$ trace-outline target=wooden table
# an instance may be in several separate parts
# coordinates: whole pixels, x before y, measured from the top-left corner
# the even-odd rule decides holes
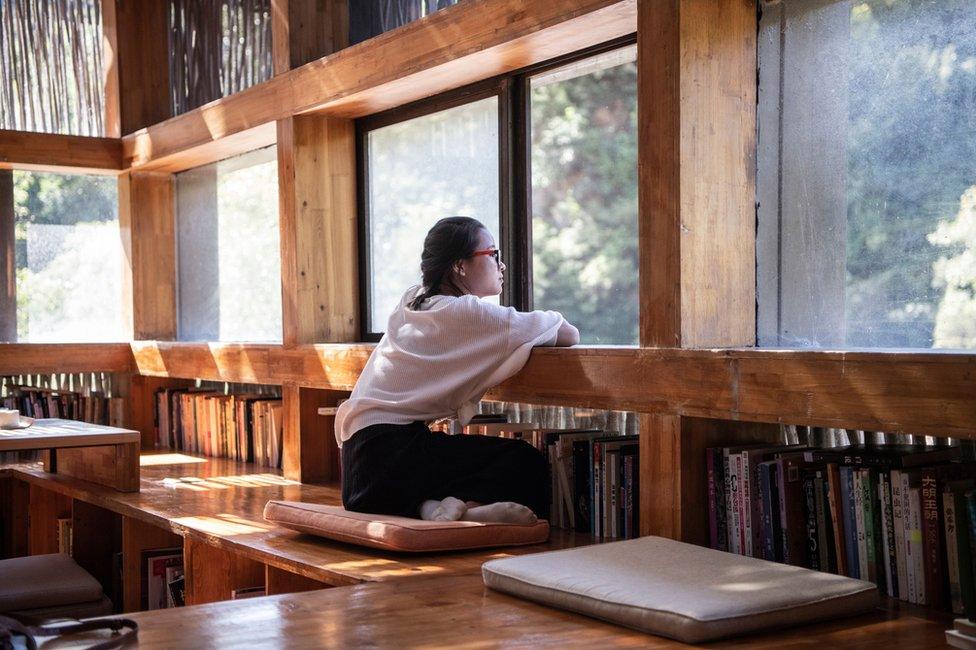
[[[684,644],[525,601],[486,589],[479,576],[455,576],[356,586],[141,613],[129,616],[139,624],[139,646],[156,649],[223,648],[448,648],[550,647],[555,648],[687,648]],[[944,630],[952,625],[949,617],[933,617],[908,611],[880,609],[865,615],[715,643],[708,647],[795,648],[935,648],[944,646]],[[79,647],[61,642],[59,648]]]
[[[44,467],[47,472],[73,477],[125,492],[139,491],[139,462],[140,434],[136,431],[70,420],[54,419],[36,419],[27,429],[0,430],[0,452],[30,450],[45,450]]]

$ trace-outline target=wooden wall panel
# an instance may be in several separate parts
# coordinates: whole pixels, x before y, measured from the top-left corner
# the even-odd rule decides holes
[[[282,276],[283,340],[285,346],[303,343],[356,341],[359,336],[358,261],[355,162],[355,133],[352,121],[306,116],[282,120],[278,126],[278,158]]]
[[[526,0],[501,0],[494,2],[463,2],[396,30],[396,35],[383,35],[282,74],[250,88],[123,138],[125,166],[152,169],[159,160],[170,170],[180,168],[179,151],[194,151],[228,136],[300,114],[319,113],[350,119],[377,112],[624,36],[636,31],[637,0],[553,0],[545,2]]]
[[[348,44],[348,0],[272,0],[272,33],[274,74],[279,74],[300,66],[338,51]]]
[[[122,168],[122,147],[120,139],[5,130],[0,130],[0,169],[17,169],[75,173],[117,174]]]
[[[121,594],[115,592],[118,585],[116,578],[116,554],[122,550],[122,517],[116,513],[79,499],[74,501],[72,517],[73,525],[73,557],[78,564],[92,575],[102,585],[104,593],[118,608],[121,602]]]
[[[119,176],[119,222],[125,258],[123,277],[123,305],[130,310],[128,316],[134,339],[150,339],[171,340],[176,338],[176,248],[175,233],[174,180],[171,174],[137,172],[128,172]]]
[[[0,341],[12,342],[17,340],[16,276],[15,247],[15,221],[13,187],[13,175],[11,171],[0,170]]]
[[[300,387],[293,384],[287,384],[282,387],[284,414],[284,434],[282,466],[285,477],[305,483],[338,481],[340,476],[339,469],[339,452],[334,436],[334,416],[318,415],[318,409],[324,407],[335,407],[340,399],[348,398],[349,392]]]
[[[171,117],[168,32],[169,0],[116,0],[116,31],[118,51],[118,75],[121,133],[128,134]]]
[[[30,555],[36,555],[54,553],[58,553],[57,526],[57,518],[72,518],[72,499],[68,497],[31,484],[29,490],[29,508],[28,551]]]
[[[25,556],[29,554],[28,524],[29,520],[30,489],[28,483],[12,478],[0,478],[0,536],[0,559]]]
[[[664,0],[640,4],[638,37],[639,95],[639,153],[641,272],[641,345],[696,347],[753,345],[755,341],[755,126],[756,7],[750,0]]]
[[[185,599],[187,605],[195,605],[231,599],[231,592],[236,589],[264,585],[265,568],[263,564],[213,546],[190,537],[184,538]]]
[[[131,517],[122,517],[122,550],[123,556],[121,613],[142,611],[141,591],[142,574],[144,570],[142,555],[142,551],[164,548],[182,547],[182,537],[167,530],[143,522]]]

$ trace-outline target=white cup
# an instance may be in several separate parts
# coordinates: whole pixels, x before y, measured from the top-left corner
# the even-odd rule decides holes
[[[20,414],[18,410],[14,409],[0,409],[0,428],[13,427],[19,426],[20,420]]]

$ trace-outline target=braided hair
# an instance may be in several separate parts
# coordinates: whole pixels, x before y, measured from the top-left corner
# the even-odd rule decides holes
[[[421,258],[422,292],[410,302],[409,307],[415,310],[420,309],[422,304],[431,297],[439,294],[442,288],[449,287],[461,294],[465,293],[457,285],[452,270],[455,263],[470,256],[477,248],[479,231],[485,229],[484,225],[475,218],[460,216],[453,216],[440,219],[430,230],[424,239],[424,246]]]

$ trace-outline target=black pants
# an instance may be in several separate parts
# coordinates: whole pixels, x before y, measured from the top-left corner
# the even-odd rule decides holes
[[[450,496],[466,501],[474,501],[485,504],[502,501],[511,501],[527,506],[540,518],[548,518],[550,505],[548,465],[543,454],[524,441],[477,435],[451,435],[430,431],[422,421],[406,425],[378,424],[359,430],[341,449],[343,503],[346,509],[359,512],[417,517],[419,507],[425,500],[440,500]]]

